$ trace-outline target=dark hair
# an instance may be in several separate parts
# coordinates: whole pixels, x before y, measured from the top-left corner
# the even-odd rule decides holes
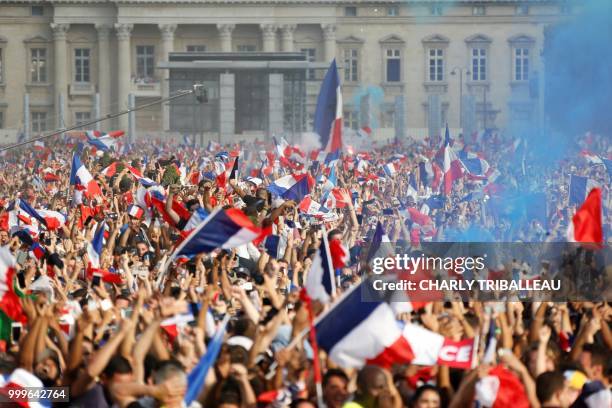
[[[244,347],[237,345],[230,345],[229,348],[230,359],[231,363],[235,363],[242,364],[246,367],[248,364],[248,351]]]
[[[110,360],[106,366],[103,372],[105,376],[109,378],[117,374],[131,374],[133,371],[129,361],[124,357],[120,355],[114,355]]]
[[[289,408],[297,408],[302,403],[308,403],[316,407],[318,405],[309,400],[305,398],[299,398],[293,400],[290,405]]]
[[[233,321],[233,334],[236,336],[243,336],[248,337],[252,339],[254,336],[256,327],[250,319],[246,318],[240,318]]]
[[[349,378],[343,370],[336,368],[332,368],[327,371],[323,377],[322,384],[324,388],[328,383],[332,377],[338,377],[342,378],[345,382],[349,383]]]
[[[341,236],[342,232],[342,231],[338,229],[333,229],[329,231],[327,236],[329,241],[335,235],[340,234]]]
[[[229,376],[221,386],[220,392],[218,400],[219,401],[219,405],[224,403],[240,405],[242,404],[242,400],[240,390],[240,386],[237,380]]]
[[[437,395],[441,397],[440,391],[437,387],[430,384],[424,384],[416,389],[415,392],[412,397],[411,404],[412,405],[416,404],[416,403],[426,391],[432,391],[436,393]]]
[[[560,391],[564,388],[564,384],[565,380],[563,373],[559,371],[549,371],[541,374],[537,377],[536,382],[536,394],[538,399],[540,403],[544,403],[550,400],[556,392]]]
[[[588,343],[583,346],[583,352],[587,352],[591,354],[591,365],[602,365],[602,373],[606,373],[609,366],[609,354],[606,348],[596,343]]]

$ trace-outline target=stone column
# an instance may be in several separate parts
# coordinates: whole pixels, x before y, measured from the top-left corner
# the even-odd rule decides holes
[[[217,24],[217,28],[219,32],[220,44],[221,48],[221,52],[232,52],[232,33],[235,28],[235,24]]]
[[[174,35],[177,25],[175,24],[159,24],[159,28],[162,36],[162,60],[169,61],[169,53],[174,51]],[[162,128],[165,132],[170,130],[170,107],[168,103],[164,103],[162,106]],[[163,69],[161,76],[161,86],[162,98],[165,98],[169,96],[169,70]]]
[[[284,123],[284,109],[283,98],[284,94],[283,89],[283,74],[270,73],[269,76],[269,107],[268,112],[269,116],[268,127],[268,136],[277,135],[283,133]]]
[[[118,108],[121,110],[128,108],[128,96],[131,90],[131,79],[132,75],[131,66],[131,51],[130,40],[131,32],[134,24],[116,23],[115,26],[117,38],[118,58],[118,70],[117,77],[118,90],[117,95]],[[123,115],[119,117],[119,128],[127,132],[129,123],[128,119],[128,115]]]
[[[294,52],[294,33],[296,29],[297,25],[295,24],[287,24],[281,26],[281,48],[283,52]]]
[[[61,105],[66,99],[68,91],[68,77],[69,67],[67,67],[67,51],[66,34],[70,28],[70,24],[51,23],[51,28],[53,32],[54,46],[54,100],[56,123],[56,127],[67,127],[69,124],[67,120],[66,107]]]
[[[336,57],[336,24],[322,24],[323,35],[324,41],[324,54],[325,62],[329,62]]]
[[[98,82],[99,106],[100,114],[106,114],[111,112],[110,106],[111,104],[110,55],[109,40],[110,36],[111,26],[106,24],[95,24],[98,36]]]
[[[273,24],[260,24],[260,28],[262,32],[263,52],[275,52],[276,48],[276,34],[278,27]]]
[[[406,132],[406,125],[405,114],[406,110],[405,105],[405,98],[403,94],[395,96],[394,106],[395,114],[394,119],[395,137],[402,140],[407,137]]]
[[[235,131],[235,79],[234,74],[228,73],[220,74],[219,115],[220,115],[219,122],[220,143],[224,144],[234,139]]]

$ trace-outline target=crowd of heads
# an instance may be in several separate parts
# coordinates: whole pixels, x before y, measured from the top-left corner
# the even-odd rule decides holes
[[[6,152],[0,159],[0,245],[15,261],[8,289],[16,303],[2,309],[0,368],[2,382],[68,388],[71,402],[56,402],[56,406],[93,407],[184,407],[190,375],[209,349],[216,332],[228,321],[221,349],[193,403],[206,407],[318,407],[315,369],[320,366],[323,380],[320,395],[326,407],[447,407],[493,406],[479,398],[485,380],[502,368],[517,381],[505,404],[523,400],[532,407],[587,407],[587,387],[598,383],[605,391],[611,385],[612,307],[605,301],[581,302],[510,301],[502,304],[477,301],[427,302],[422,308],[396,316],[456,340],[479,337],[479,365],[468,371],[438,365],[395,364],[390,369],[366,364],[361,367],[340,367],[320,350],[316,356],[307,335],[309,316],[302,289],[324,235],[347,249],[348,259],[337,272],[337,298],[371,272],[366,257],[379,222],[397,251],[409,251],[427,242],[450,241],[529,242],[562,242],[575,207],[569,204],[569,175],[587,176],[603,189],[604,203],[610,200],[610,176],[604,165],[593,165],[579,153],[585,149],[607,157],[612,149],[609,138],[591,135],[580,137],[562,160],[542,164],[530,152],[525,139],[512,139],[490,134],[477,138],[459,136],[453,140],[454,149],[475,152],[489,163],[491,171],[482,177],[461,176],[444,195],[435,167],[441,168],[441,142],[407,140],[360,151],[346,151],[333,163],[316,162],[317,155],[299,151],[299,141],[288,155],[269,142],[250,142],[213,148],[144,140],[102,153],[73,136],[54,139],[43,149],[24,148]],[[238,208],[259,228],[279,237],[278,249],[271,250],[264,239],[233,248],[170,260],[172,250],[190,233],[190,220],[200,212],[206,215],[218,208]],[[309,213],[301,202],[272,195],[268,187],[283,175],[305,173],[314,180],[308,197],[328,209]],[[94,196],[71,180],[71,164],[76,154],[98,184],[101,194]],[[15,210],[15,200],[26,201],[32,209],[60,213],[59,222],[43,224]],[[496,324],[497,351],[484,362],[485,342],[492,319]],[[593,275],[603,293],[609,289],[610,260]],[[92,266],[91,242],[102,227],[104,240],[97,264]],[[612,214],[604,204],[604,237],[612,239]],[[408,217],[411,207],[427,218]],[[387,163],[394,163],[395,173],[384,172]],[[332,306],[313,305],[316,314]],[[228,176],[237,157],[237,175]]]

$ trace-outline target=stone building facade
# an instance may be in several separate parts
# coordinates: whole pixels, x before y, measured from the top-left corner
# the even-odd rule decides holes
[[[44,1],[1,1],[0,6],[0,128],[26,132],[33,135],[126,108],[129,94],[134,94],[137,106],[169,94],[168,71],[160,68],[172,52],[302,52],[319,66],[336,58],[341,71],[346,125],[356,128],[367,122],[377,135],[392,135],[399,115],[409,134],[422,135],[427,132],[431,100],[439,101],[441,121],[456,129],[466,126],[463,120],[469,120],[471,129],[502,128],[514,121],[533,121],[542,115],[540,85],[543,68],[541,56],[546,26],[570,17],[577,11],[565,0],[407,0],[401,1],[359,0],[48,0]],[[169,134],[169,107],[162,105],[139,111],[135,119],[138,134]],[[306,101],[308,115],[312,118],[323,69],[313,68],[307,72]],[[101,128],[128,128],[125,116]],[[367,94],[370,108],[365,120],[360,106]],[[396,96],[402,95],[404,103],[396,104]]]

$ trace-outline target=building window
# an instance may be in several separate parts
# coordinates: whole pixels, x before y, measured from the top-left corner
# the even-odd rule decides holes
[[[300,50],[303,55],[304,53],[308,62],[315,62],[316,60],[316,49],[314,48],[303,48]],[[307,80],[315,80],[316,78],[314,69],[308,69],[307,74]]]
[[[393,17],[398,16],[399,16],[399,7],[397,6],[389,6],[387,9],[387,16]]]
[[[343,119],[346,127],[356,130],[359,129],[359,116],[358,112],[350,111],[345,111],[343,114]]]
[[[436,16],[442,16],[443,14],[443,10],[442,6],[436,5],[430,7],[430,14]]]
[[[43,16],[44,14],[44,10],[43,6],[31,6],[31,16]]]
[[[529,48],[514,48],[514,81],[527,81],[529,78]]]
[[[432,82],[444,81],[444,50],[441,48],[434,48],[429,50],[429,64],[428,62],[429,70],[429,74],[428,79]]]
[[[484,16],[485,14],[485,6],[474,6],[472,9],[472,15],[477,16]]]
[[[354,82],[358,81],[358,77],[359,50],[355,48],[349,48],[344,50],[344,80],[347,82]]]
[[[91,121],[91,112],[87,111],[83,111],[85,112],[75,112],[75,121],[77,125],[85,123]]]
[[[0,84],[4,83],[4,74],[3,70],[4,66],[3,61],[3,50],[4,49],[0,48]]]
[[[47,120],[47,116],[46,112],[32,112],[31,115],[31,128],[32,132],[41,133],[39,132],[43,132],[48,129],[47,128],[46,124]]]
[[[4,112],[2,111],[0,111],[0,129],[3,129],[4,127]]]
[[[400,49],[387,49],[385,54],[386,58],[386,82],[399,82],[401,79],[401,58]]]
[[[528,5],[517,5],[515,9],[515,14],[518,15],[528,15],[529,13],[529,9]]]
[[[487,57],[485,48],[472,48],[472,81],[487,81],[486,68],[486,61]]]
[[[252,44],[244,44],[240,45],[237,45],[237,51],[240,52],[255,52],[256,50],[256,46]]]
[[[154,77],[155,51],[155,47],[151,45],[136,46],[136,53],[137,59],[136,63],[137,73],[137,79],[149,79]]]
[[[31,81],[35,83],[47,82],[47,53],[45,48],[31,48]]]
[[[189,52],[206,52],[206,46],[204,45],[187,45],[186,47],[186,51]]]
[[[75,82],[80,83],[90,83],[90,48],[76,48],[74,51],[75,61]]]
[[[382,110],[381,124],[383,128],[394,128],[395,126],[395,111],[393,110]]]
[[[344,15],[347,17],[356,17],[357,15],[357,7],[353,6],[349,6],[344,8]]]

